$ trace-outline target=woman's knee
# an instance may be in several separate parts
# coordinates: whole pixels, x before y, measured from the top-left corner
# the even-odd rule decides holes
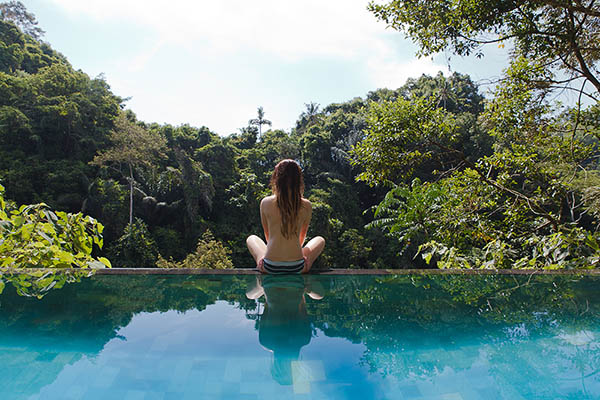
[[[316,246],[323,247],[325,246],[325,239],[321,236],[317,236],[313,238],[314,241]]]
[[[247,237],[246,242],[246,243],[248,247],[252,244],[251,243],[255,242],[258,237],[255,235],[251,235]]]

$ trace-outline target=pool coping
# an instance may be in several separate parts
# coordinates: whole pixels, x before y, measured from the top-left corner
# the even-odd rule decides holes
[[[317,270],[311,271],[311,275],[411,275],[444,275],[448,274],[465,275],[600,275],[600,269],[560,270],[528,269],[406,269],[331,269],[329,270]],[[28,273],[41,272],[68,272],[85,271],[92,272],[98,275],[259,275],[260,273],[253,268],[219,269],[151,268],[115,268],[95,269],[21,268],[0,268],[0,274]]]

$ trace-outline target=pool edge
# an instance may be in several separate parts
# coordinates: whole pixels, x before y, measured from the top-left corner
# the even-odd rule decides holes
[[[532,269],[503,269],[499,270],[491,269],[379,269],[332,269],[322,271],[318,270],[312,271],[311,274],[328,275],[405,275],[409,274],[420,275],[443,275],[447,274],[468,275],[572,275],[600,275],[600,269],[578,270],[554,270]],[[258,275],[259,273],[256,269],[250,268],[224,269],[181,269],[175,268],[171,269],[155,268],[117,268],[95,269],[68,269],[46,268],[0,268],[0,275],[4,274],[45,272],[88,271],[100,275]]]

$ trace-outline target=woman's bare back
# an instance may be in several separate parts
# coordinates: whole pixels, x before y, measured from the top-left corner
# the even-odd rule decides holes
[[[312,213],[312,208],[309,200],[302,198],[301,206],[297,217],[296,230],[288,238],[284,237],[281,231],[282,222],[281,218],[281,214],[277,205],[277,200],[275,194],[264,198],[261,202],[260,207],[261,220],[267,242],[267,248],[265,258],[274,261],[290,261],[301,260],[303,257],[302,245],[305,240]]]

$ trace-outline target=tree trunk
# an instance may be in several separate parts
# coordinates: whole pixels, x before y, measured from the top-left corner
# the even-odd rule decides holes
[[[129,217],[129,222],[130,226],[132,224],[133,214],[133,175],[132,168],[131,164],[129,164],[130,178],[129,176],[130,194],[130,198]]]

